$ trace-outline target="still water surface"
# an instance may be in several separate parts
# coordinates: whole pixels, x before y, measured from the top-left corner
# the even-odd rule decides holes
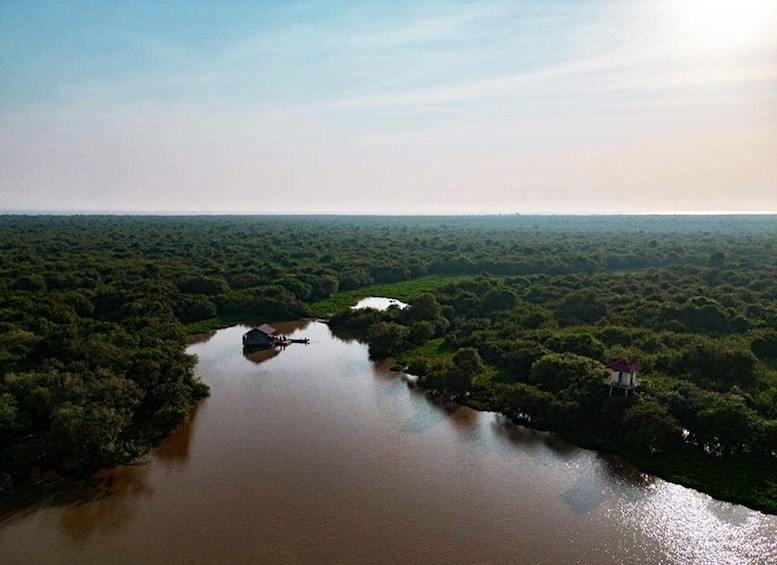
[[[363,309],[370,308],[380,310],[386,310],[391,306],[395,306],[401,309],[407,308],[408,304],[392,298],[382,297],[367,297],[358,301],[356,305],[351,308],[356,309]]]
[[[554,436],[507,424],[500,416],[434,402],[402,377],[369,360],[365,344],[333,336],[323,323],[274,324],[292,337],[310,337],[310,344],[244,355],[241,350],[242,326],[221,331],[189,347],[199,358],[198,372],[211,387],[211,396],[195,409],[191,423],[154,451],[145,465],[106,471],[107,493],[50,497],[5,518],[0,525],[1,563],[311,563],[638,564],[773,564],[777,551],[777,519],[641,474],[618,461],[569,445]]]

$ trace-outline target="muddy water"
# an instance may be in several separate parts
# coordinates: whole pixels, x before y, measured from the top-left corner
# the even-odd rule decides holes
[[[150,456],[147,465],[107,471],[98,487],[45,497],[0,522],[0,561],[4,563],[340,563],[689,564],[768,564],[777,556],[777,519],[638,473],[624,464],[567,444],[550,435],[508,425],[497,415],[435,403],[396,374],[368,360],[365,344],[336,338],[323,323],[274,324],[292,337],[309,337],[310,344],[242,355],[240,337],[245,328],[223,330],[189,348],[201,358],[197,369],[211,388],[211,396],[196,408],[191,424],[174,435]]]

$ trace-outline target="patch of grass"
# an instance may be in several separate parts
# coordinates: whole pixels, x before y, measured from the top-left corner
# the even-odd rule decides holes
[[[246,317],[242,316],[221,316],[186,324],[187,333],[191,334],[206,333],[213,330],[223,329],[245,322]]]
[[[472,278],[472,275],[443,277],[439,276],[429,276],[394,283],[376,284],[353,290],[338,292],[330,298],[316,302],[310,305],[311,315],[318,318],[325,318],[336,312],[346,309],[354,305],[362,298],[373,296],[392,298],[403,301],[408,300],[418,295],[435,289],[441,286]]]
[[[398,361],[408,366],[412,366],[414,362],[420,361],[431,362],[435,360],[452,361],[457,349],[445,343],[444,338],[439,338],[430,341],[423,345],[405,352],[399,356]]]
[[[444,338],[438,338],[428,342],[425,344],[414,349],[408,353],[414,357],[423,357],[428,359],[437,358],[442,358],[451,361],[457,350],[458,349],[446,343]]]

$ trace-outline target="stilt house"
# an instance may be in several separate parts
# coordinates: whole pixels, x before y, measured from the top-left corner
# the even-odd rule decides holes
[[[627,396],[629,390],[633,390],[638,386],[638,382],[636,376],[641,367],[635,363],[625,358],[621,358],[606,367],[612,372],[609,380],[610,388],[610,394],[612,394],[612,388],[624,389]]]
[[[264,323],[261,327],[251,329],[242,336],[243,347],[250,350],[271,347],[283,339],[283,336],[274,328]]]

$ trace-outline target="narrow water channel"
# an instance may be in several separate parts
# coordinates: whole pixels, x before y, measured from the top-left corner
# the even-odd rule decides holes
[[[333,336],[324,323],[304,322],[274,325],[290,337],[308,337],[311,343],[244,355],[241,348],[242,326],[220,331],[189,347],[199,357],[198,372],[211,387],[211,396],[194,410],[191,423],[154,450],[145,465],[119,468],[104,473],[106,490],[46,498],[0,522],[0,563],[308,563],[363,564],[367,563],[632,564],[772,564],[777,553],[777,519],[641,474],[621,462],[567,444],[554,436],[508,424],[498,415],[437,403],[382,364],[369,361],[365,344]]]

